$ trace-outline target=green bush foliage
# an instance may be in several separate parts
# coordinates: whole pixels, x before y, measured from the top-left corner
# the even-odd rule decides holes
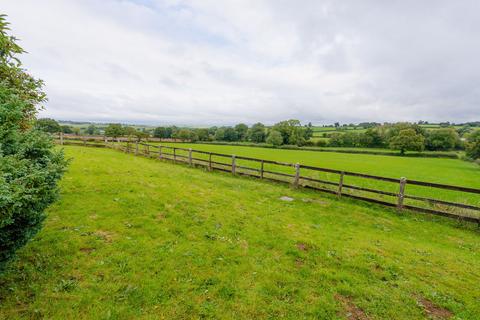
[[[479,159],[480,159],[480,130],[476,131],[469,136],[466,149],[466,153],[468,157],[474,160]]]
[[[13,257],[16,250],[26,244],[39,230],[45,217],[45,210],[56,198],[58,193],[57,184],[65,170],[66,162],[62,152],[55,151],[51,138],[44,132],[34,127],[37,105],[45,100],[45,95],[41,92],[42,82],[34,79],[23,70],[16,55],[24,52],[15,42],[15,38],[7,35],[8,25],[5,20],[5,16],[0,16],[0,165],[0,271],[4,268],[7,262]]]

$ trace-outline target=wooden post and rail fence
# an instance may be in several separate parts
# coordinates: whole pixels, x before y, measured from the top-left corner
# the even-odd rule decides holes
[[[81,137],[76,139],[67,138],[61,134],[58,138],[58,143],[86,146],[107,147],[138,155],[155,158],[161,160],[170,160],[175,163],[180,162],[193,166],[203,166],[210,171],[214,170],[228,172],[234,175],[242,175],[280,182],[289,183],[295,188],[301,187],[320,191],[336,195],[340,197],[346,197],[378,204],[403,210],[409,210],[451,218],[480,224],[480,189],[421,181],[409,180],[403,177],[399,179],[305,165],[286,163],[270,160],[196,150],[191,148],[182,148],[163,145],[156,145],[137,141],[123,140],[119,144],[118,140],[101,137],[100,139],[85,138]],[[461,203],[444,199],[435,199],[420,195],[406,193],[407,186],[431,188],[435,190],[435,194],[449,191],[458,193],[462,199],[472,199],[472,196],[479,196],[473,200],[474,204],[470,203]],[[383,183],[396,184],[398,188],[396,192],[381,190],[366,186],[362,186],[344,183],[347,176],[358,180],[362,179],[379,181]],[[338,175],[338,180],[324,179],[312,176],[302,175],[302,170],[310,172]],[[266,170],[266,165],[272,167],[287,167],[294,172],[288,173],[283,171]],[[259,169],[242,165],[241,161],[259,163]],[[230,160],[223,162],[219,162],[218,158]],[[375,197],[364,196],[365,193],[369,195],[373,194]],[[390,201],[384,198],[390,198],[395,201]],[[420,207],[420,203],[427,204]]]

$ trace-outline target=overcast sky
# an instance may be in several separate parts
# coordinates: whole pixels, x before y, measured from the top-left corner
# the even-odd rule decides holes
[[[29,54],[23,56],[24,65],[37,77],[45,80],[49,101],[41,115],[58,119],[155,124],[209,125],[262,122],[268,124],[281,120],[293,118],[316,124],[339,122],[426,120],[433,121],[467,121],[480,120],[480,1],[402,0],[353,1],[235,0],[162,1],[136,0],[1,0],[1,11],[8,15],[12,30]]]

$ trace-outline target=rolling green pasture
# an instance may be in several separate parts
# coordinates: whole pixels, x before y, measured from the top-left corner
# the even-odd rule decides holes
[[[480,168],[477,164],[456,159],[423,158],[403,157],[358,154],[348,154],[332,152],[322,152],[299,150],[290,150],[237,146],[178,143],[162,143],[163,145],[174,146],[212,152],[228,154],[291,163],[299,163],[305,165],[368,174],[398,179],[402,177],[412,180],[418,180],[436,183],[476,188],[480,188]],[[480,206],[480,196],[476,194],[468,194],[452,191],[407,185],[407,194],[416,195],[438,199],[470,204]],[[379,189],[383,191],[398,192],[398,185],[393,183],[354,177],[345,177],[345,183],[365,187]],[[305,176],[336,182],[340,179],[338,174],[318,172],[304,169],[300,173]],[[291,167],[266,165],[265,170],[276,171],[293,174],[295,170]],[[237,164],[258,169],[260,165],[258,162],[239,160]],[[230,159],[226,158],[214,157],[214,161],[230,163]],[[388,196],[376,196],[386,201],[396,201]],[[206,159],[206,155],[194,154],[194,157]],[[469,215],[478,215],[478,212],[468,212],[462,213]],[[408,204],[420,205],[419,203],[407,200]],[[363,191],[360,195],[366,195]],[[182,153],[186,157],[186,152]]]
[[[477,164],[456,159],[421,158],[358,154],[347,154],[331,152],[323,152],[300,150],[293,150],[238,146],[180,143],[162,143],[162,145],[179,147],[221,153],[271,160],[315,166],[333,169],[357,172],[395,178],[406,177],[413,180],[423,180],[432,182],[467,186],[480,188],[480,168]]]
[[[70,167],[61,184],[61,199],[49,209],[44,229],[18,254],[18,258],[0,278],[0,319],[198,319],[202,318],[237,319],[352,319],[352,312],[364,319],[427,319],[430,314],[440,314],[458,319],[477,319],[480,312],[480,233],[474,227],[439,218],[410,213],[401,213],[381,207],[304,190],[294,190],[288,186],[239,177],[134,156],[109,149],[65,147],[67,156],[73,158]],[[342,167],[348,164],[366,170],[374,170],[373,164],[351,160],[316,159],[304,153],[305,161]],[[463,170],[477,172],[466,165],[441,161],[439,165],[460,175]],[[289,155],[278,150],[270,156]],[[428,170],[428,162],[416,164]],[[279,200],[286,195],[293,201]],[[400,161],[401,169],[410,167]],[[463,181],[470,181],[466,174]]]

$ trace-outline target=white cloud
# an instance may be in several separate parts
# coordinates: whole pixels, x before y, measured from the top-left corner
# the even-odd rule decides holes
[[[477,1],[452,2],[448,1],[413,1],[391,2],[367,1],[218,1],[209,0],[195,1],[122,1],[12,0],[3,2],[3,11],[9,15],[13,31],[29,54],[23,57],[24,64],[34,75],[45,80],[49,101],[42,115],[60,119],[177,124],[232,124],[241,121],[270,123],[288,118],[295,118],[316,123],[332,122],[417,120],[421,119],[467,121],[480,119],[480,90],[477,85],[480,79],[480,42],[477,35],[480,30],[480,9]]]

